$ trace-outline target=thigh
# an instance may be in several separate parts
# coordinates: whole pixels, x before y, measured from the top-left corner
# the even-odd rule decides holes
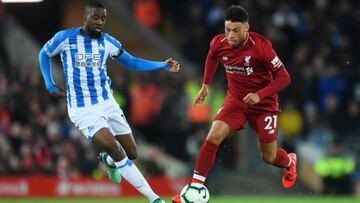
[[[130,159],[134,159],[132,157],[136,158],[137,154],[137,146],[134,138],[132,133],[128,134],[120,135],[118,135],[115,136],[115,138],[120,144],[125,151],[127,155],[128,155]]]
[[[230,132],[233,132],[244,128],[245,124],[247,120],[245,113],[239,108],[234,108],[234,106],[229,106],[223,105],[225,106],[221,107],[215,116],[214,120],[216,121],[217,120],[225,122],[229,126],[230,130]]]
[[[103,128],[109,128],[108,122],[107,121],[105,117],[101,114],[97,108],[89,107],[80,108],[68,109],[69,118],[88,140],[93,141],[93,136],[94,136],[96,132]]]
[[[248,113],[248,115],[249,123],[252,129],[256,132],[259,143],[270,143],[276,140],[277,140],[278,128],[278,113],[272,112],[254,112],[252,113]]]
[[[104,113],[105,111],[108,122],[110,131],[114,134],[112,135],[125,135],[130,134],[132,133],[131,129],[123,112],[120,108],[116,101],[113,101],[109,103],[104,110]]]

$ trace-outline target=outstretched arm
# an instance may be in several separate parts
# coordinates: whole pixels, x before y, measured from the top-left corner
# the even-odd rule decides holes
[[[154,61],[147,60],[135,57],[134,57],[124,50],[123,49],[121,54],[117,57],[115,59],[120,63],[126,67],[132,70],[141,71],[163,70],[165,70],[171,72],[176,72],[180,69],[178,62],[172,59],[169,59],[164,62]]]

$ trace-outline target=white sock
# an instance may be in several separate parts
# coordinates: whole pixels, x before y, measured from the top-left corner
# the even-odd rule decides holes
[[[114,162],[123,177],[133,186],[141,193],[145,196],[152,202],[158,198],[159,198],[159,196],[153,192],[153,191],[147,182],[134,163],[126,157],[124,159],[118,162]]]
[[[107,164],[111,166],[115,166],[115,164],[112,158],[110,157],[112,156],[107,155],[106,160]]]

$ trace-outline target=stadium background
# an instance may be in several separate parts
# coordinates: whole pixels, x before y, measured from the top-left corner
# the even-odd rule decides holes
[[[119,39],[127,50],[136,56],[157,60],[172,57],[180,61],[182,65],[181,73],[174,75],[161,72],[141,73],[132,72],[109,60],[108,66],[116,98],[123,108],[132,127],[139,146],[139,157],[136,163],[156,187],[167,195],[179,189],[191,174],[197,152],[209,126],[209,122],[220,105],[225,93],[226,85],[222,68],[219,68],[206,104],[194,109],[191,103],[201,84],[204,61],[212,35],[223,32],[223,11],[227,6],[238,2],[249,10],[251,30],[258,32],[270,39],[290,74],[292,79],[291,85],[280,93],[280,105],[283,110],[279,117],[280,133],[279,143],[287,150],[297,152],[299,157],[299,182],[293,190],[281,190],[280,171],[261,162],[257,151],[255,136],[248,128],[230,137],[224,142],[218,155],[217,162],[209,178],[208,186],[212,195],[327,195],[342,194],[354,196],[360,196],[359,144],[360,140],[360,62],[357,52],[360,42],[357,38],[360,33],[360,15],[359,2],[355,0],[250,1],[188,0],[129,0],[119,1],[103,0],[109,13],[105,30]],[[97,197],[106,195],[123,197],[137,195],[124,184],[119,188],[108,186],[104,167],[96,160],[99,150],[81,136],[68,119],[66,111],[66,101],[51,98],[45,89],[38,67],[37,54],[43,44],[59,30],[82,25],[84,0],[47,0],[34,4],[0,4],[0,176],[0,197],[37,196],[46,191],[47,184],[67,190],[78,183],[81,187],[96,188],[83,193],[55,193],[50,195]],[[64,82],[59,57],[53,61],[54,76],[59,83]],[[171,190],[162,190],[168,183]],[[95,192],[103,186],[104,193]]]

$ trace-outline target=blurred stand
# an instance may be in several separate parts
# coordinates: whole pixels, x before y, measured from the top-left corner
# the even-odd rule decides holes
[[[269,167],[260,160],[257,148],[256,137],[248,127],[227,139],[218,154],[216,166],[209,177],[209,185],[213,194],[256,194],[323,193],[323,179],[315,169],[316,163],[328,155],[330,140],[339,140],[345,150],[352,154],[355,167],[350,179],[355,185],[355,194],[360,195],[360,145],[360,67],[360,58],[356,56],[360,46],[358,38],[360,34],[359,19],[360,2],[352,0],[336,1],[319,0],[313,1],[254,1],[246,0],[240,2],[249,10],[251,29],[268,37],[290,73],[292,80],[291,85],[280,93],[280,106],[283,110],[279,117],[279,143],[290,151],[296,151],[299,156],[299,182],[293,190],[286,191],[281,188],[279,169]],[[103,0],[109,9],[106,30],[120,39],[125,49],[137,56],[151,59],[173,57],[181,62],[182,68],[179,74],[170,76],[166,73],[132,73],[109,60],[108,69],[113,81],[114,94],[128,118],[134,120],[134,133],[140,148],[138,165],[150,176],[191,176],[196,155],[209,127],[209,123],[221,104],[227,87],[221,67],[203,107],[193,109],[192,102],[202,82],[203,65],[211,38],[218,33],[223,33],[223,10],[229,5],[238,1],[200,1],[180,0],[136,1],[142,3],[152,2],[154,6],[134,5],[135,1],[117,1]],[[2,62],[0,68],[0,175],[51,175],[63,179],[90,176],[97,179],[106,176],[103,168],[96,159],[97,149],[91,146],[67,118],[65,100],[57,100],[49,97],[40,78],[37,55],[40,45],[53,36],[57,30],[81,25],[85,0],[73,1],[52,0],[32,5],[6,5],[6,14],[3,19],[0,11],[1,31],[0,56]],[[144,21],[143,12],[150,8],[157,15],[154,21],[142,23],[134,17],[137,11]],[[136,106],[138,96],[147,98],[150,105],[139,104],[147,122],[136,122],[136,116],[143,116]],[[53,69],[56,82],[63,81],[62,70],[56,58]],[[44,16],[44,10],[54,15]],[[179,191],[183,184],[177,184]]]

